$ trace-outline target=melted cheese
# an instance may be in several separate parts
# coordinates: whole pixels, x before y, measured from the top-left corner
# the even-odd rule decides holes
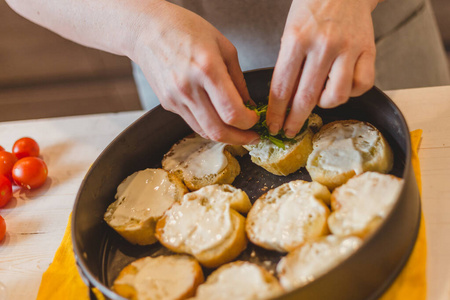
[[[277,271],[279,275],[281,284],[285,289],[290,290],[303,286],[313,281],[318,277],[325,273],[356,251],[362,243],[362,240],[356,237],[349,237],[343,238],[331,235],[313,242],[309,242],[289,254],[280,261],[277,267]]]
[[[210,205],[207,200],[203,198],[192,200],[186,200],[186,196],[181,204],[172,206],[170,210],[166,212],[166,215],[163,238],[164,243],[177,247],[185,246],[191,250],[194,255],[215,247],[219,245],[230,236],[233,230],[233,226],[231,220],[230,207],[229,203]]]
[[[252,230],[254,234],[261,243],[269,245],[282,252],[287,251],[298,245],[302,244],[306,238],[316,237],[321,234],[326,223],[327,209],[321,200],[317,199],[310,187],[312,183],[308,183],[300,181],[293,181],[268,192],[264,201],[259,200],[255,202],[252,211],[255,217],[252,226]]]
[[[267,282],[259,267],[250,263],[245,263],[241,264],[232,264],[218,270],[216,274],[209,275],[215,278],[213,280],[209,280],[204,284],[200,286],[197,292],[196,299],[211,299],[222,300],[234,299],[239,300],[262,299],[266,299],[274,296],[281,292],[281,289]]]
[[[339,204],[339,208],[330,215],[330,229],[334,232],[344,235],[355,233],[355,234],[365,230],[372,221],[376,219],[385,219],[396,200],[401,190],[403,180],[387,175],[374,172],[367,172],[351,179],[344,185],[339,188],[335,191],[335,197]]]
[[[185,256],[160,256],[155,258],[147,257],[136,261],[131,264],[137,269],[137,274],[127,274],[115,282],[115,284],[123,284],[128,285],[134,288],[137,296],[136,299],[179,299],[191,289],[192,289],[195,281],[196,268],[196,261]]]
[[[313,150],[310,160],[317,160],[316,165],[321,166],[324,170],[338,172],[345,172],[354,170],[356,174],[361,174],[364,170],[364,159],[371,157],[371,153],[381,137],[376,129],[362,122],[354,123],[339,123],[334,124],[329,128],[321,133],[314,143]]]
[[[174,197],[177,187],[169,180],[168,173],[161,169],[146,169],[132,174],[123,181],[117,188],[116,198],[120,204],[112,213],[112,217],[109,222],[111,226],[119,226],[124,225],[132,220],[139,222],[147,220],[150,218],[161,217],[164,213],[175,201]]]
[[[228,161],[224,153],[225,144],[208,140],[196,135],[195,137],[183,139],[180,143],[174,145],[169,153],[165,156],[163,164],[165,169],[169,171],[175,171],[179,170],[183,171],[186,175],[199,178],[212,174],[218,174],[227,166]]]

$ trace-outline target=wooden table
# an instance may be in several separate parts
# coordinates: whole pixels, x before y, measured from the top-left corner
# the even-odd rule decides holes
[[[142,111],[106,114],[0,123],[0,145],[9,150],[15,140],[24,136],[34,137],[41,146],[42,155],[49,167],[49,179],[42,188],[28,192],[16,190],[12,201],[4,208],[0,209],[0,213],[7,221],[7,235],[0,245],[0,300],[35,299],[43,272],[47,269],[62,238],[75,197],[81,182],[90,165],[115,136],[141,115]],[[450,86],[442,87],[389,91],[388,95],[396,102],[406,117],[411,130],[423,128],[423,138],[419,154],[421,160],[423,187],[423,208],[425,216],[428,242],[428,263],[427,267],[428,285],[428,300],[450,300],[450,134]],[[2,284],[7,292],[1,292]]]

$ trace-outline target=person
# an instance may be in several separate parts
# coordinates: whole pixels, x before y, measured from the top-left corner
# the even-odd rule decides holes
[[[274,66],[274,73],[271,84],[267,120],[270,132],[274,134],[283,129],[287,137],[294,137],[314,107],[331,108],[346,102],[349,97],[360,95],[372,87],[375,81],[382,89],[448,84],[449,76],[443,49],[428,0],[367,0],[176,0],[172,1],[154,0],[141,1],[103,0],[88,1],[72,0],[6,0],[12,9],[26,18],[80,44],[128,57],[135,63],[134,72],[142,101],[153,106],[159,101],[164,108],[180,115],[199,135],[214,140],[234,144],[253,144],[259,141],[258,135],[249,129],[257,122],[258,116],[244,105],[250,98],[243,75],[242,70]]]

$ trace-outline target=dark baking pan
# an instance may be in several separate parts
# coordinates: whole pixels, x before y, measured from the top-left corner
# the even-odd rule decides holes
[[[400,195],[390,214],[374,234],[370,236],[358,250],[346,260],[316,280],[306,286],[283,295],[278,299],[376,299],[386,290],[399,273],[409,257],[417,236],[420,219],[420,199],[411,163],[410,137],[407,125],[400,111],[390,99],[377,88],[374,88],[360,97],[350,99],[347,103],[335,109],[325,110],[318,108],[314,111],[323,118],[325,123],[339,119],[355,119],[370,122],[382,132],[393,149],[395,163],[391,174],[404,178],[404,184]],[[144,246],[131,245],[112,230],[103,220],[103,215],[109,204],[113,202],[117,187],[121,181],[134,172],[150,167],[159,167],[163,156],[175,142],[193,132],[179,116],[166,111],[160,107],[156,107],[132,124],[109,145],[93,164],[81,185],[74,206],[72,218],[72,238],[76,261],[81,275],[89,286],[98,288],[109,299],[123,299],[109,289],[121,269],[137,258],[170,253],[159,244]],[[296,179],[311,180],[305,168],[286,177],[275,176],[252,164],[248,155],[239,160],[242,171],[233,184],[247,192],[253,202],[266,191],[288,181]],[[246,73],[245,76],[251,96],[255,101],[266,101],[273,69],[264,69]],[[237,258],[254,262],[272,271],[281,257],[279,253],[265,250],[249,243],[248,248]],[[209,274],[212,270],[205,269],[205,275]]]

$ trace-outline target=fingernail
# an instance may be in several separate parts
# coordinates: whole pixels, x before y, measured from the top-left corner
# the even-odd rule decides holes
[[[255,145],[259,144],[260,140],[260,138],[258,138],[254,140],[249,144],[251,145]]]
[[[296,136],[296,132],[295,132],[291,130],[284,130],[285,134],[286,137],[289,138],[294,138]]]
[[[276,124],[270,124],[269,127],[269,133],[272,135],[277,135],[280,130],[281,126],[279,124],[275,123]]]

